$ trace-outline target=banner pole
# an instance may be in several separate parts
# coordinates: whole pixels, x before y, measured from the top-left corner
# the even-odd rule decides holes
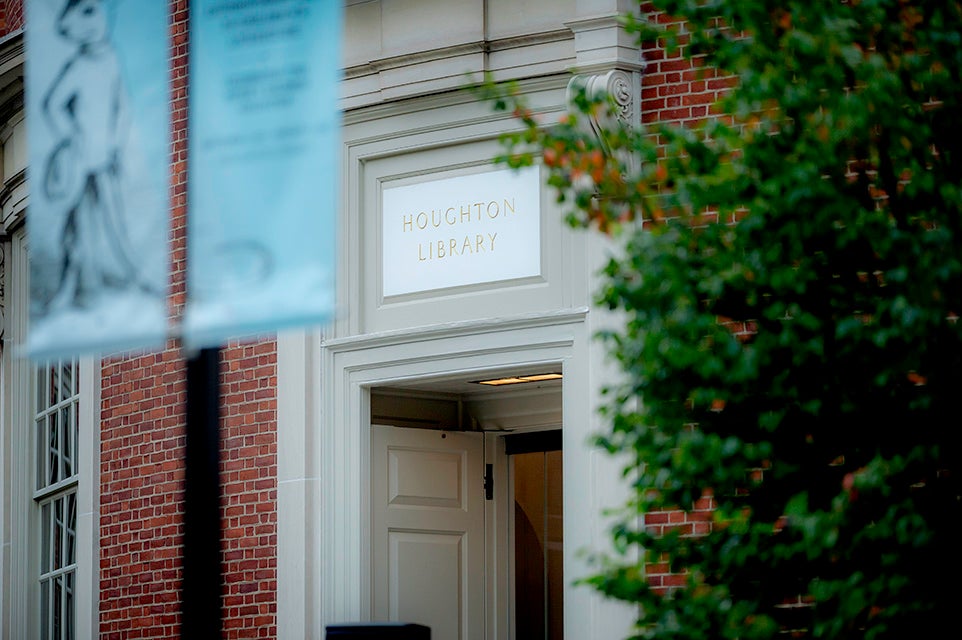
[[[219,449],[219,407],[220,403],[219,382],[220,348],[204,348],[188,357],[187,368],[184,537],[181,600],[182,619],[180,637],[184,639],[216,639],[222,637],[222,569]]]

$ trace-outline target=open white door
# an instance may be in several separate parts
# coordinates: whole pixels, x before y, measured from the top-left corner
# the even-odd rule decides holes
[[[484,526],[483,443],[481,434],[381,426],[371,426],[372,584],[372,619],[376,621],[402,621],[423,624],[431,628],[432,640],[480,640],[484,638]]]

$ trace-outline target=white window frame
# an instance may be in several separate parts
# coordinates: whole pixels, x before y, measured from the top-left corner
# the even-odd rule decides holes
[[[9,520],[9,534],[4,534],[4,544],[2,632],[4,637],[38,637],[40,626],[40,503],[34,499],[37,494],[35,400],[36,366],[19,351],[26,336],[29,310],[27,244],[25,230],[21,227],[11,234],[5,267],[4,282],[6,322],[2,360],[3,384],[3,444],[4,498],[7,503],[6,515]],[[84,356],[79,362],[78,437],[74,456],[79,469],[77,484],[75,611],[74,629],[78,640],[99,638],[99,447],[100,360]]]
[[[34,412],[32,448],[36,475],[34,502],[40,513],[35,540],[40,539],[40,637],[44,640],[72,639],[76,637],[77,547],[76,533],[79,510],[78,498],[80,462],[77,453],[79,434],[80,367],[77,357],[47,361],[33,368],[34,376],[33,390]],[[69,372],[68,386],[64,388],[64,372]],[[56,448],[51,450],[51,435],[55,438]]]

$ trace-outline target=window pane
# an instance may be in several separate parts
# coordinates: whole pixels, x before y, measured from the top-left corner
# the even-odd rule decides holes
[[[52,507],[49,502],[42,506],[41,511],[41,574],[49,573],[51,566],[51,558],[52,554],[51,543],[51,532],[52,528],[51,523],[52,513],[51,515]]]
[[[71,493],[66,496],[66,565],[73,565],[76,561],[76,534],[77,514],[76,493]]]
[[[40,489],[47,485],[45,479],[47,477],[46,466],[47,442],[47,438],[46,417],[40,417],[35,422],[36,427],[35,431],[36,435],[35,453],[36,467],[36,488]]]
[[[74,436],[73,438],[74,424],[71,415],[73,408],[72,404],[68,406],[61,408],[60,412],[61,444],[63,463],[63,478],[69,478],[77,472],[73,466],[73,452]]]
[[[71,361],[61,362],[60,373],[60,400],[70,399],[74,394],[73,384],[74,382],[74,375],[73,362]]]
[[[62,609],[63,603],[63,575],[56,577],[52,586],[53,590],[53,602],[51,607],[52,621],[52,632],[51,637],[57,640],[61,638],[62,621],[63,613]]]
[[[48,384],[46,393],[45,402],[42,408],[48,408],[56,405],[58,401],[59,373],[59,365],[54,365],[52,366],[48,366]]]
[[[65,602],[64,613],[64,640],[74,640],[75,636],[75,626],[74,621],[75,617],[74,594],[74,581],[75,575],[73,571],[65,575],[65,581],[66,585],[64,598]]]
[[[47,484],[55,484],[60,478],[60,468],[59,435],[57,413],[48,414],[47,421],[48,455],[48,465]]]
[[[80,471],[80,465],[78,455],[79,427],[79,423],[78,402],[75,400],[70,407],[70,421],[71,453],[73,461],[72,471],[72,475],[77,475]]]
[[[42,412],[46,407],[46,400],[47,400],[45,391],[46,387],[46,379],[47,369],[39,366],[36,371],[36,385],[35,389],[36,393],[36,412]]]
[[[64,501],[61,497],[54,501],[54,512],[55,522],[53,528],[53,564],[52,569],[57,569],[63,567],[64,523]]]
[[[50,638],[50,597],[49,593],[51,584],[51,580],[41,581],[40,589],[41,593],[41,632],[40,637],[46,640]]]

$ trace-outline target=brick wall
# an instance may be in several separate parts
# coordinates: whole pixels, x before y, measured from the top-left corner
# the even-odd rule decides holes
[[[221,467],[225,503],[224,526],[225,575],[226,579],[224,609],[226,638],[271,638],[276,636],[277,484],[276,395],[276,345],[272,340],[248,344],[233,344],[223,350],[221,385],[223,409]]]
[[[641,116],[643,124],[666,123],[696,123],[714,115],[711,106],[723,92],[732,87],[736,80],[735,76],[722,76],[714,69],[698,66],[683,58],[681,50],[670,53],[658,43],[647,43],[641,48],[647,65],[642,77],[641,102]],[[665,15],[653,10],[650,3],[643,2],[640,9],[646,20],[657,20],[663,24],[675,23],[681,36],[678,41],[684,43],[685,26],[683,21]],[[718,221],[716,213],[703,212],[698,223],[705,224]],[[732,218],[724,222],[735,222],[737,216],[733,214]],[[645,221],[646,226],[652,221]]]
[[[179,638],[181,564],[182,560],[186,366],[178,345],[171,340],[161,352],[128,354],[104,360],[102,368],[101,423],[100,622],[102,638]],[[224,638],[268,638],[276,636],[276,594],[277,520],[276,497],[276,345],[271,339],[245,343],[230,343],[221,352],[221,461],[224,570]],[[179,318],[185,302],[187,138],[187,0],[170,0],[172,115],[171,186],[171,292],[169,304],[174,319]]]
[[[689,536],[706,534],[710,532],[713,524],[714,499],[710,496],[704,496],[696,502],[692,510],[688,512],[680,510],[649,513],[645,515],[645,527],[654,534],[662,535],[668,531],[677,530],[683,535]],[[649,584],[658,591],[666,592],[675,587],[684,586],[686,578],[685,574],[671,573],[666,562],[648,562],[645,567],[646,574]]]
[[[175,349],[169,348],[160,353],[105,360],[102,371],[100,570],[101,574],[101,630],[105,638],[175,638],[179,616],[179,591],[183,505],[184,406],[185,392],[184,365]]]
[[[683,58],[681,50],[670,53],[659,43],[647,43],[641,48],[647,65],[642,76],[641,101],[641,115],[643,123],[696,123],[713,115],[710,106],[733,84],[735,77],[718,75],[715,70],[697,66]],[[702,535],[710,532],[713,520],[714,500],[709,496],[704,496],[689,511],[677,510],[645,514],[645,527],[656,535],[679,529],[682,535]],[[666,563],[650,562],[645,567],[649,583],[656,589],[664,592],[685,584],[686,576],[670,572]],[[664,24],[675,22],[680,33],[684,34],[684,22],[654,11],[650,3],[642,2],[641,11],[646,19],[659,21]],[[747,323],[728,322],[736,336],[750,334],[754,328]],[[701,222],[716,221],[717,216],[706,212]]]
[[[732,76],[722,76],[714,69],[696,66],[683,58],[681,49],[670,54],[659,44],[647,43],[641,48],[647,65],[642,79],[641,108],[642,121],[647,124],[662,122],[667,123],[697,122],[711,115],[710,105],[716,101],[722,93],[733,86],[736,79]],[[648,3],[642,3],[642,12],[646,19],[657,20],[663,24],[676,23],[679,33],[685,34],[684,22],[655,12]],[[679,40],[684,43],[684,35]]]
[[[0,0],[0,37],[5,35],[22,27],[24,15],[23,4],[23,0]]]

